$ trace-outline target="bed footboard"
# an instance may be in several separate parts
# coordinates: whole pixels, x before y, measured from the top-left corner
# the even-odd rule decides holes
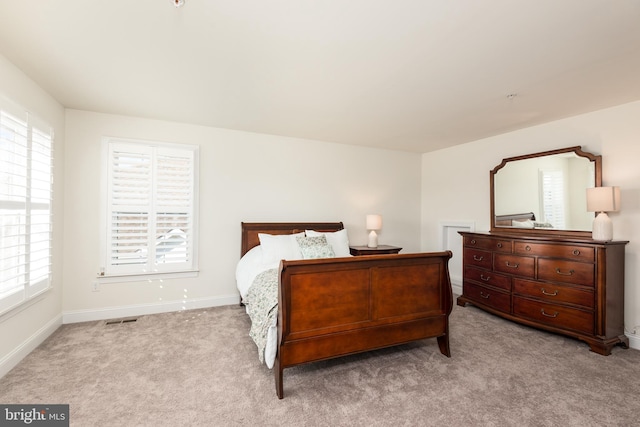
[[[377,349],[428,338],[437,338],[440,351],[450,358],[448,322],[453,300],[448,268],[448,262],[452,255],[450,251],[429,253],[372,256],[294,261],[282,261],[280,265],[278,323],[278,349],[274,367],[276,390],[279,398],[283,398],[283,369],[292,366]]]

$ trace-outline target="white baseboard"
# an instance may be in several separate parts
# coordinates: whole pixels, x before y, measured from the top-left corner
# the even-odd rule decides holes
[[[58,315],[42,327],[20,345],[0,360],[0,378],[7,374],[12,369],[24,358],[45,340],[62,325],[62,315]]]
[[[203,298],[201,299],[192,299],[176,301],[171,301],[124,306],[95,309],[68,311],[62,312],[62,323],[65,324],[101,320],[114,319],[126,317],[161,313],[212,307],[218,306],[238,304],[240,300],[238,295],[227,295],[229,296]]]
[[[456,283],[454,282],[456,281],[452,280],[452,292],[455,298],[456,295],[462,295],[462,284],[460,283]]]
[[[625,334],[629,339],[629,347],[633,349],[640,350],[640,335],[636,334],[627,333]]]

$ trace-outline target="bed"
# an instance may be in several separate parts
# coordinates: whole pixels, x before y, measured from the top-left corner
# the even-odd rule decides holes
[[[250,223],[242,222],[241,258],[236,273],[240,294],[248,312],[261,304],[253,293],[258,277],[270,270],[276,278],[273,285],[276,307],[270,311],[271,320],[252,321],[252,331],[257,324],[262,331],[271,330],[273,366],[277,397],[284,398],[283,369],[301,364],[338,357],[435,337],[441,353],[450,358],[449,337],[449,319],[453,300],[448,268],[448,262],[452,255],[450,251],[410,254],[362,256],[354,257],[344,253],[343,243],[346,232],[342,223]],[[257,259],[260,251],[267,253],[269,239],[291,240],[291,234],[301,243],[305,238],[299,236],[318,236],[332,246],[334,256],[327,258],[301,259],[270,261],[263,265],[260,272],[254,267],[251,274],[242,274],[248,258]],[[265,352],[266,362],[269,345],[267,341]]]
[[[535,213],[531,212],[526,213],[501,215],[495,215],[495,226],[498,227],[524,228],[529,229],[540,228],[549,229],[554,227],[550,222],[542,222],[536,221]]]
[[[533,223],[536,219],[534,212],[529,212],[525,213],[503,215],[495,215],[495,225],[499,227],[510,227],[529,228],[533,228]]]

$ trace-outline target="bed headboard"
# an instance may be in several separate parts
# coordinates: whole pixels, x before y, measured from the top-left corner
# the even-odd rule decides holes
[[[502,215],[496,215],[495,220],[496,226],[512,226],[514,221],[516,222],[520,222],[524,221],[531,220],[535,221],[535,215],[532,211],[527,213],[516,214]]]
[[[342,222],[287,222],[265,223],[257,223],[241,222],[242,233],[241,240],[241,256],[254,247],[260,244],[258,233],[263,233],[276,235],[283,234],[292,234],[302,232],[308,229],[324,232],[332,232],[340,230],[344,228]]]

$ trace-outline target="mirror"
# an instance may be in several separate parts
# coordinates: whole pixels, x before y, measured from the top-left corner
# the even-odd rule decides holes
[[[582,151],[580,146],[566,148],[504,159],[490,172],[490,179],[492,232],[556,233],[590,238],[594,213],[586,211],[586,188],[602,185],[601,156]]]

